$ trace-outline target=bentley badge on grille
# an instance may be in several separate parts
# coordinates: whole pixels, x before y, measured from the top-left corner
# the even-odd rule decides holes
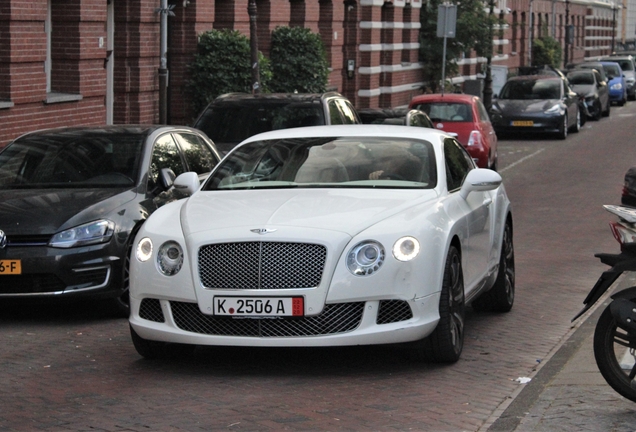
[[[277,229],[257,228],[259,229],[252,229],[249,231],[262,235],[270,233],[277,231]]]

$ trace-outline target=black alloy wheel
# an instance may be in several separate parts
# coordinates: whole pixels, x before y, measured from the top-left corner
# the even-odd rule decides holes
[[[500,312],[509,312],[514,304],[515,292],[515,265],[512,224],[509,219],[504,228],[500,257],[499,267],[496,279],[491,289],[481,295],[472,302],[471,306],[477,311]]]
[[[567,114],[568,113],[565,113],[562,118],[561,123],[558,134],[558,138],[564,140],[566,139],[568,135],[569,125]]]
[[[439,309],[440,319],[434,331],[426,338],[415,343],[414,350],[418,359],[436,363],[452,363],[458,361],[463,351],[465,315],[465,301],[463,275],[460,253],[455,246],[451,246],[446,260]]]

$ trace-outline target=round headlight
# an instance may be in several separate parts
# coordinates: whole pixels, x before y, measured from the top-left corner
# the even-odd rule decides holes
[[[153,250],[153,246],[152,241],[148,238],[143,238],[138,242],[136,250],[136,257],[140,262],[144,262],[148,260],[152,255]]]
[[[163,275],[170,276],[174,275],[180,271],[184,260],[183,251],[180,245],[173,241],[169,241],[163,244],[162,244],[157,253],[157,262],[158,268]]]
[[[404,262],[409,261],[416,257],[419,253],[420,249],[420,245],[417,239],[413,237],[402,237],[394,244],[393,249],[393,254],[396,259]]]
[[[347,256],[347,266],[350,272],[354,274],[354,275],[363,276],[372,274],[380,269],[385,259],[385,251],[382,245],[375,241],[365,241],[354,246],[349,252]]]

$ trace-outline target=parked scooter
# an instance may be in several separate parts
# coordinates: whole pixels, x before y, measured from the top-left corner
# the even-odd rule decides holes
[[[610,303],[602,313],[595,328],[593,345],[596,362],[603,377],[612,388],[627,399],[636,402],[636,285],[612,294]],[[602,274],[584,301],[585,306],[571,321],[576,320],[593,306],[619,277],[623,272],[636,271],[636,208],[610,205],[604,205],[605,209],[619,217],[619,221],[610,224],[614,236],[621,246],[621,254],[600,253],[595,255],[605,264],[612,268]]]

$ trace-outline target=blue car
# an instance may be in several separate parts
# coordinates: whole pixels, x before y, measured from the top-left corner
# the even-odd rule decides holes
[[[601,63],[608,78],[609,93],[610,97],[610,102],[618,104],[619,106],[623,106],[627,100],[627,86],[623,72],[619,64],[615,62],[609,62],[603,61]]]

